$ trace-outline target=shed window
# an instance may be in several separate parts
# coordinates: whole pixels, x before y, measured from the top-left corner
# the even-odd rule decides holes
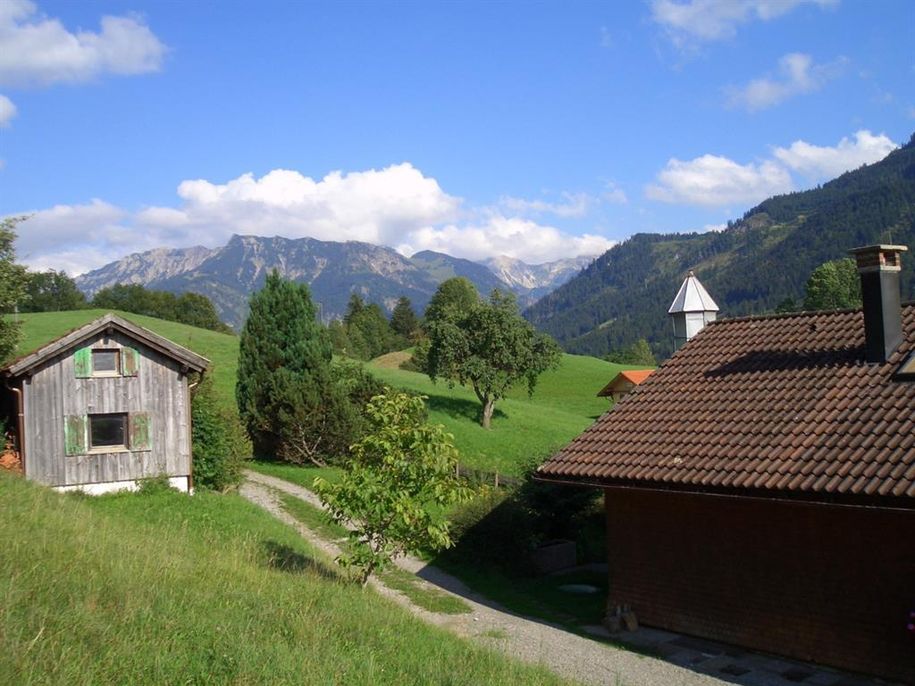
[[[92,414],[88,415],[89,423],[89,449],[108,448],[127,448],[127,425],[128,417],[127,413],[113,413],[111,414]]]
[[[115,349],[94,349],[92,352],[92,371],[93,375],[119,375],[119,351]]]

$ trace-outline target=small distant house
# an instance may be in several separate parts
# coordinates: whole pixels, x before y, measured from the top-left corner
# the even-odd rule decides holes
[[[642,624],[915,684],[915,431],[915,303],[900,304],[901,246],[880,245],[854,250],[861,278],[864,309],[765,316],[706,321],[698,332],[679,327],[685,341],[677,353],[630,394],[538,470],[539,479],[602,487],[605,495],[609,566],[608,615],[618,617],[633,612]],[[684,319],[701,320],[701,312],[671,312]],[[703,298],[695,307],[711,307]]]
[[[192,487],[189,374],[205,372],[210,361],[148,330],[109,313],[6,365],[0,372],[12,394],[20,454],[25,477],[60,490],[81,490],[96,493],[135,487],[135,481],[164,475],[175,488],[186,491]]]
[[[609,397],[618,402],[633,389],[644,381],[655,370],[651,369],[645,369],[641,370],[625,370],[620,372],[605,386],[598,392],[597,397]]]

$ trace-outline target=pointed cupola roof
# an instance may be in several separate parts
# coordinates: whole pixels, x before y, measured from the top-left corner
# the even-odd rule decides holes
[[[681,312],[716,312],[720,309],[695,275],[693,271],[689,271],[668,311],[669,315]]]

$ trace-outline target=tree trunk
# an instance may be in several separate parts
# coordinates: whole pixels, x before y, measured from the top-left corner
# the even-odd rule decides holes
[[[482,421],[481,422],[484,429],[491,429],[491,420],[494,410],[494,398],[488,396],[483,399]]]

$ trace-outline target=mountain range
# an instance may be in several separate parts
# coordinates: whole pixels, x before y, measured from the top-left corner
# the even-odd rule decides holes
[[[408,258],[390,248],[356,241],[338,242],[304,238],[297,239],[236,235],[220,248],[193,247],[180,249],[161,248],[131,255],[77,277],[77,286],[90,297],[100,289],[118,284],[136,284],[177,293],[192,291],[209,297],[226,323],[238,330],[245,319],[249,295],[262,286],[268,272],[276,268],[284,277],[309,284],[324,321],[343,316],[351,293],[359,293],[367,302],[376,302],[390,312],[400,295],[409,297],[417,313],[422,312],[440,282],[455,276],[467,277],[483,295],[497,288],[515,293],[521,305],[526,306],[574,276],[594,257],[571,258],[539,265],[531,265],[509,258],[500,258],[483,264],[431,251],[422,251]]]
[[[826,261],[846,257],[849,249],[875,243],[900,243],[915,251],[915,134],[909,142],[879,162],[859,168],[811,190],[772,197],[746,212],[744,216],[720,232],[673,234],[637,234],[607,251],[572,279],[537,301],[524,314],[535,326],[555,337],[567,351],[600,356],[646,337],[657,355],[666,356],[673,350],[673,336],[666,312],[688,270],[694,270],[721,309],[719,318],[769,312],[803,300],[804,286],[812,270]],[[903,299],[915,299],[914,254],[904,254],[901,278]]]

